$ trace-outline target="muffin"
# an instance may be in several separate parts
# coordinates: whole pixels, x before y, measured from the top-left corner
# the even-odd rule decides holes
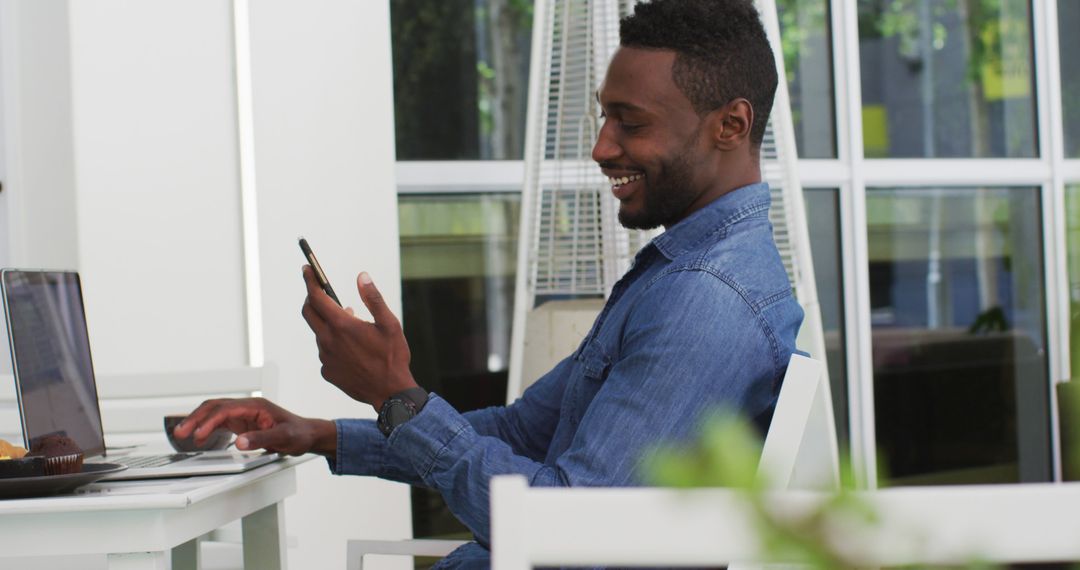
[[[80,447],[70,437],[56,433],[37,438],[32,441],[29,455],[44,457],[46,462],[45,469],[45,475],[55,475],[77,473],[81,472],[84,459],[84,454]]]

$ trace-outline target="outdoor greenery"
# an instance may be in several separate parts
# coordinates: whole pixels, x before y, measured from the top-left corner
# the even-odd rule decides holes
[[[907,67],[914,82],[908,95],[916,98],[922,106],[924,129],[933,128],[936,144],[928,143],[914,156],[1031,157],[1038,155],[1034,125],[1034,79],[1030,0],[858,0],[859,36],[866,48],[873,42],[895,46],[895,54]],[[869,141],[878,141],[899,125],[886,123],[879,118],[864,123],[864,136]],[[894,93],[885,106],[871,98],[864,101],[864,107],[875,112],[903,113],[901,100]],[[959,93],[951,85],[954,76],[963,80],[963,99],[969,112],[957,114],[956,97]],[[914,148],[867,149],[875,156],[907,156]],[[944,141],[953,141],[959,136],[970,139],[970,148],[948,146]],[[895,146],[899,141],[890,140],[887,146]],[[948,106],[950,96],[955,105]]]
[[[394,0],[390,3],[393,56],[397,159],[402,160],[519,159],[523,156],[524,124],[532,16],[532,0],[488,0],[479,3],[474,0]]]

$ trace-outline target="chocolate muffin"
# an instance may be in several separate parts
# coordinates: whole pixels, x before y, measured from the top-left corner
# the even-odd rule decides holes
[[[46,461],[45,474],[50,475],[68,474],[81,472],[84,459],[84,453],[74,440],[62,434],[50,434],[34,439],[31,443],[30,455],[44,457]]]

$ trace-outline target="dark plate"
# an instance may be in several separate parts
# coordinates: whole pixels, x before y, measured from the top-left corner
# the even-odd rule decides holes
[[[46,476],[11,478],[0,479],[0,499],[36,497],[69,493],[80,487],[96,481],[110,474],[125,470],[126,466],[109,463],[85,463],[80,473]]]

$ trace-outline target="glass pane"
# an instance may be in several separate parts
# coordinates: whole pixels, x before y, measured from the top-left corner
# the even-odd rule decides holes
[[[1071,322],[1070,332],[1071,378],[1075,380],[1080,379],[1080,184],[1069,186],[1066,191],[1066,218],[1067,228],[1066,245],[1069,286],[1069,294]]]
[[[849,440],[848,410],[843,292],[843,278],[840,248],[839,203],[839,192],[836,188],[804,189],[815,277],[825,336],[826,356],[838,438],[842,449]]]
[[[876,426],[880,461],[892,484],[923,484],[1048,481],[1051,475],[1045,309],[1039,188],[966,188],[924,189],[868,189],[867,196],[869,261]]]
[[[520,194],[483,194],[426,196],[399,196],[399,215],[404,329],[411,348],[413,375],[422,387],[436,392],[461,412],[505,403],[514,297]],[[450,514],[438,493],[422,489],[412,489],[414,537],[446,536],[456,533],[467,538],[466,529]]]
[[[828,0],[778,0],[777,5],[781,28],[782,45],[789,89],[799,158],[836,158],[833,76],[831,53],[831,33]]]
[[[1029,0],[858,0],[863,109],[862,114],[864,145],[866,157],[1034,157],[1038,155],[1033,77],[1031,15]]]
[[[390,4],[395,99],[396,147],[398,160],[522,159],[531,43],[532,0],[393,0]]]
[[[1064,116],[1065,157],[1080,158],[1080,59],[1074,56],[1080,52],[1080,34],[1075,33],[1080,26],[1080,3],[1075,0],[1058,0],[1059,47],[1059,55],[1061,70],[1061,85]]]

